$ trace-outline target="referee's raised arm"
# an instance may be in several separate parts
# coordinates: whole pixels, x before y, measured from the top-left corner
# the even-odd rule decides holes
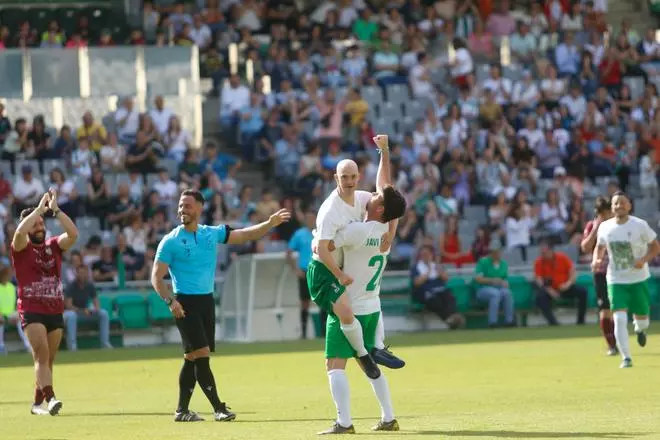
[[[242,244],[251,241],[258,240],[265,236],[271,229],[285,222],[289,221],[291,217],[291,213],[285,209],[281,209],[270,216],[269,220],[255,225],[240,229],[232,230],[228,237],[227,244]]]

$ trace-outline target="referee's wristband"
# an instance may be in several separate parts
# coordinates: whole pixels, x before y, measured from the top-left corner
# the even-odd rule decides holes
[[[173,297],[169,297],[164,299],[165,303],[169,306],[171,306],[171,305],[173,301]]]

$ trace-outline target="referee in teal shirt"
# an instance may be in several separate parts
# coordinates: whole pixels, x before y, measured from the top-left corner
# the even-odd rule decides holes
[[[254,226],[235,230],[226,225],[210,226],[199,224],[204,205],[204,199],[200,191],[186,190],[181,194],[177,213],[181,223],[160,241],[156,254],[151,279],[152,285],[171,310],[181,337],[184,350],[184,363],[179,375],[179,400],[174,420],[178,422],[203,421],[201,417],[187,408],[197,381],[213,407],[215,421],[230,421],[236,417],[218,397],[214,377],[209,364],[209,357],[215,346],[215,305],[213,296],[218,244],[240,244],[262,238],[273,228],[290,219],[290,212],[281,210],[271,216],[268,221]],[[173,294],[169,289],[164,279],[168,272],[172,280]]]
[[[287,259],[292,269],[298,278],[299,290],[299,296],[301,303],[301,309],[300,313],[302,338],[306,340],[307,334],[307,325],[311,298],[306,279],[306,273],[308,265],[312,257],[312,248],[313,232],[316,222],[316,213],[311,210],[305,212],[305,225],[294,232],[288,244],[287,255]],[[293,255],[294,251],[298,253],[297,260]]]

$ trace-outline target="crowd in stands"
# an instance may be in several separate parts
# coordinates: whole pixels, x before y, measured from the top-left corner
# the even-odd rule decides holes
[[[359,163],[363,190],[375,185],[377,152],[370,139],[378,131],[390,134],[395,184],[407,193],[410,208],[401,222],[391,260],[415,267],[417,255],[446,267],[472,266],[488,255],[495,241],[505,248],[504,259],[535,262],[541,240],[560,246],[578,243],[590,212],[589,203],[596,195],[626,189],[656,202],[660,156],[656,81],[660,66],[660,48],[653,29],[634,31],[627,22],[606,34],[607,0],[490,1],[484,0],[390,1],[384,4],[353,0],[325,1],[313,11],[300,11],[295,1],[198,1],[195,5],[144,2],[143,29],[133,32],[131,44],[195,44],[202,50],[202,72],[211,77],[220,99],[219,119],[226,145],[210,142],[197,146],[161,97],[156,97],[151,110],[140,115],[130,98],[123,99],[111,127],[97,122],[102,115],[83,114],[79,127],[62,127],[54,134],[42,117],[30,122],[0,110],[0,141],[4,163],[0,186],[3,253],[16,225],[13,217],[49,186],[58,188],[62,209],[89,227],[81,251],[72,253],[66,280],[73,281],[78,266],[86,264],[94,281],[113,281],[123,271],[128,279],[147,280],[156,244],[176,220],[173,214],[178,192],[191,186],[202,190],[207,199],[206,222],[216,224],[227,222],[245,225],[263,220],[281,206],[293,210],[294,219],[265,240],[229,253],[261,252],[280,248],[304,222],[304,209],[317,206],[334,187],[333,170],[338,161],[351,156]],[[104,38],[80,30],[68,36],[58,34],[58,24],[53,22],[39,40],[37,32],[29,44],[103,44]],[[259,163],[269,188],[259,193],[239,180],[239,170],[244,163]],[[239,70],[230,74],[229,45],[237,43]],[[22,27],[16,45],[26,45],[25,35],[33,35],[29,23]],[[442,269],[429,271],[442,279]]]

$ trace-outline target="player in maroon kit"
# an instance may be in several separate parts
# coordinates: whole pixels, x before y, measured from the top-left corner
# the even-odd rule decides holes
[[[599,310],[600,326],[602,333],[608,344],[607,356],[616,356],[618,353],[614,332],[614,324],[608,294],[607,287],[606,274],[608,261],[607,256],[594,272],[593,277]],[[602,197],[597,197],[595,205],[595,211],[596,217],[592,220],[588,222],[585,228],[581,245],[581,250],[585,253],[592,253],[597,241],[597,233],[599,225],[604,221],[610,219],[613,215],[609,199]]]
[[[72,220],[58,208],[56,191],[51,190],[43,195],[37,207],[23,210],[20,215],[20,222],[14,234],[11,244],[11,257],[18,285],[18,296],[17,307],[22,326],[32,348],[36,378],[35,400],[31,410],[32,415],[57,415],[62,406],[62,402],[56,399],[53,389],[53,363],[62,338],[64,302],[61,275],[62,253],[71,247],[77,239],[78,231]],[[44,217],[47,213],[58,220],[65,232],[59,236],[46,239]],[[44,399],[47,403],[47,409],[41,407]]]

